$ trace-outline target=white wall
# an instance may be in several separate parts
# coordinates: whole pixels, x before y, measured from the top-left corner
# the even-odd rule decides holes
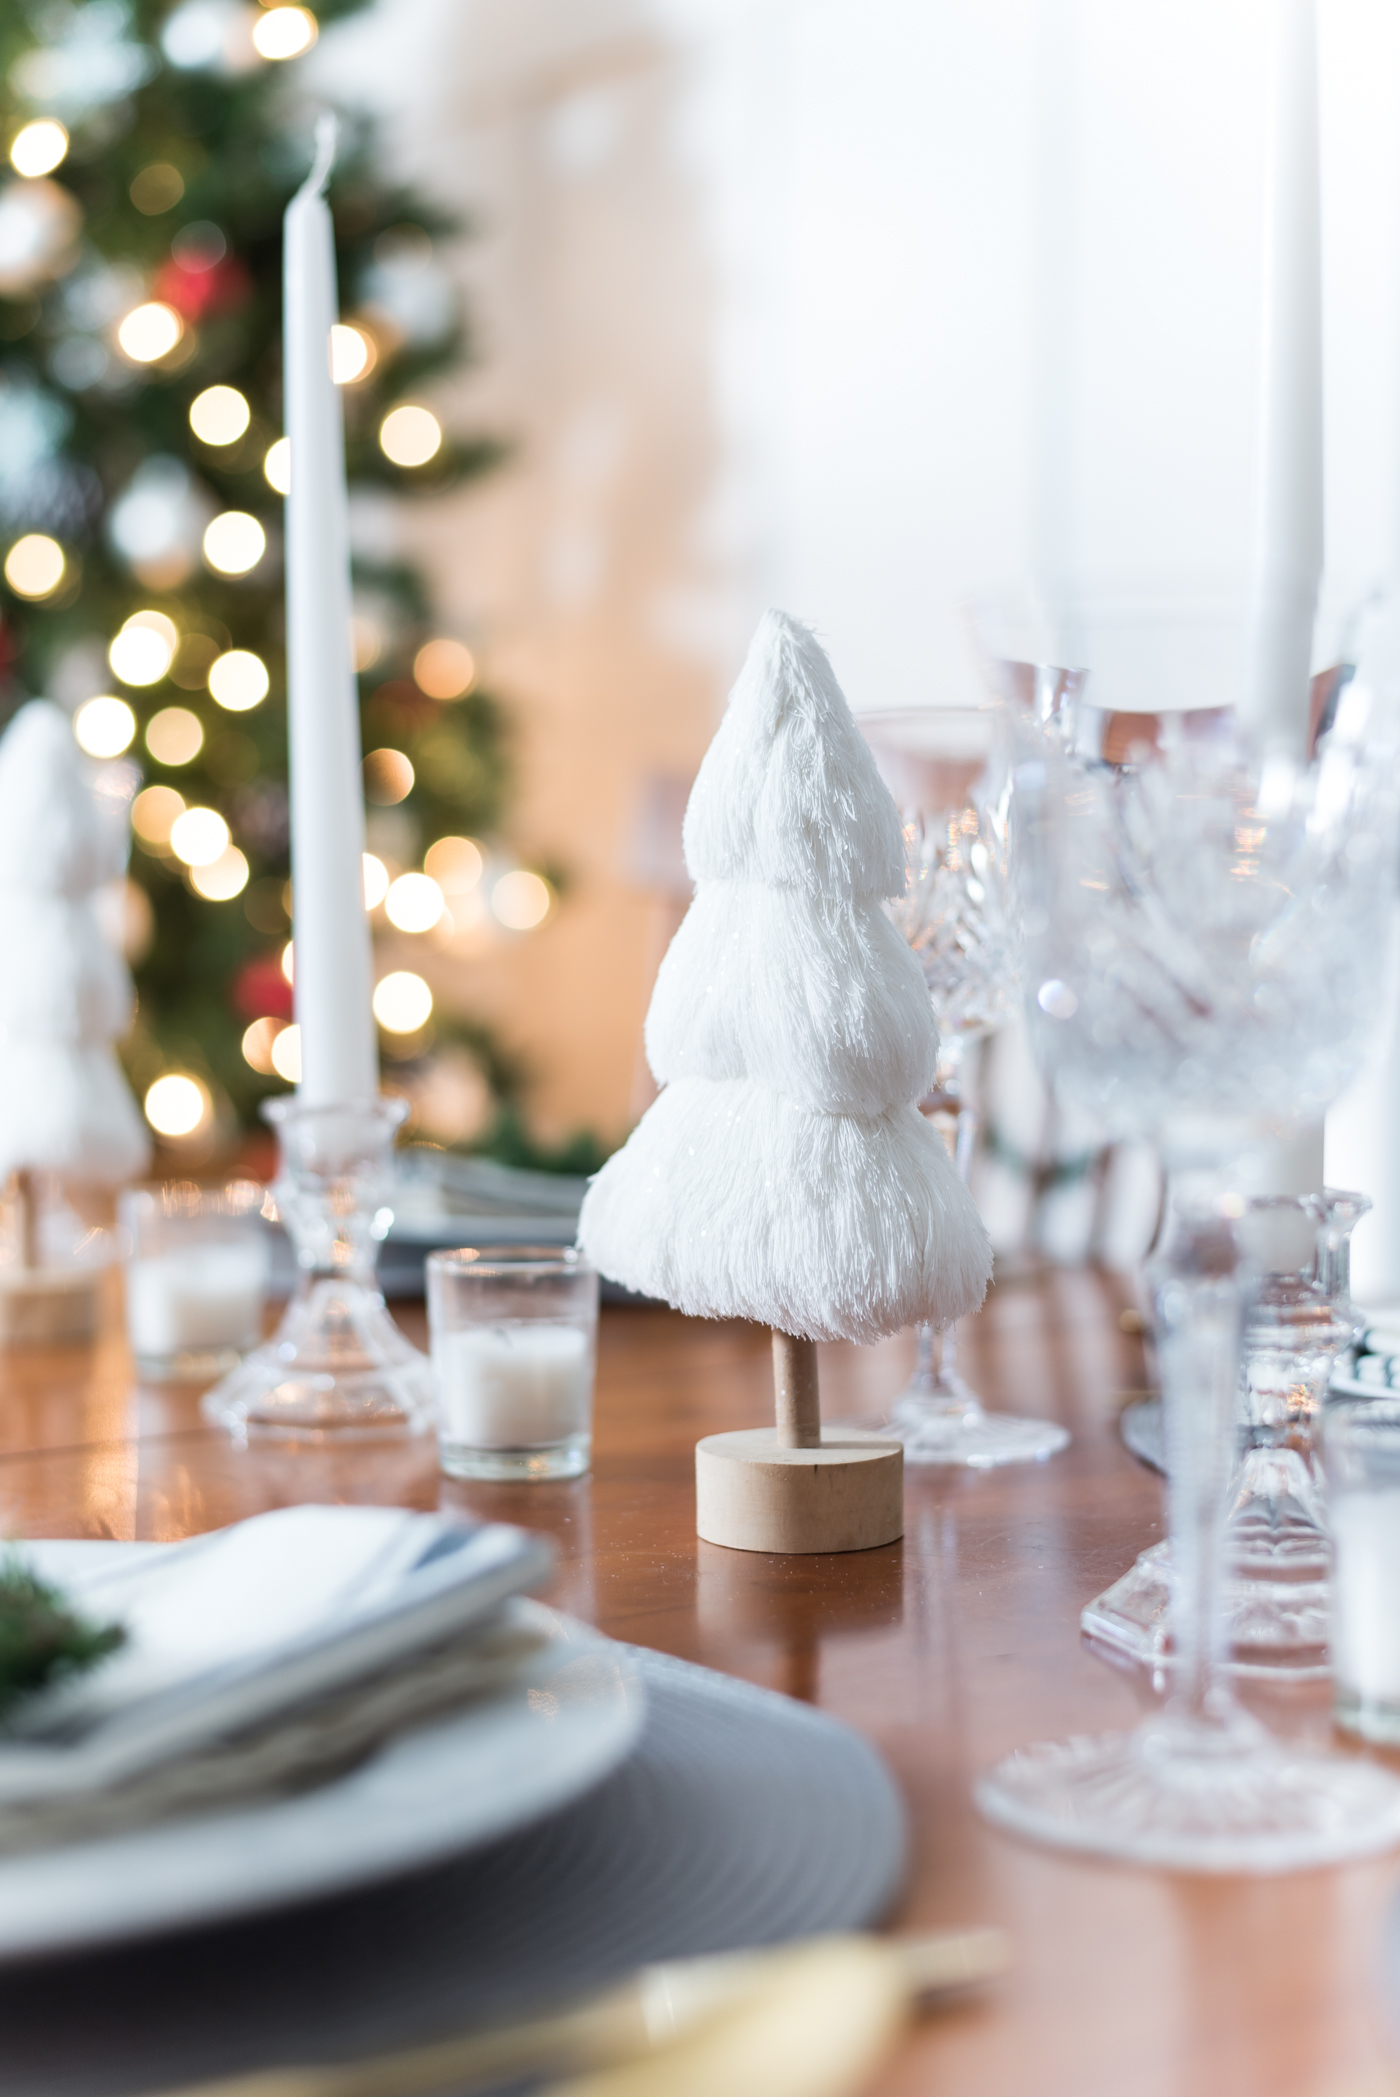
[[[956,606],[977,582],[1022,570],[1047,540],[1085,565],[1197,571],[1245,562],[1252,523],[1267,0],[475,0],[387,0],[377,19],[323,38],[323,62],[391,106],[404,166],[481,211],[488,237],[463,255],[490,361],[450,405],[520,435],[518,463],[417,532],[454,609],[520,706],[524,771],[518,830],[575,865],[579,882],[556,927],[461,973],[457,990],[534,1051],[544,1120],[625,1120],[655,923],[628,867],[629,842],[648,777],[692,768],[704,747],[756,610],[775,600],[817,623],[857,706],[961,696],[975,681]],[[1400,533],[1400,12],[1387,0],[1322,0],[1329,561],[1345,591],[1393,560]]]

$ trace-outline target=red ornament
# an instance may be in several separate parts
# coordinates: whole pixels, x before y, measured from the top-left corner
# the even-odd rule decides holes
[[[261,955],[247,962],[234,979],[231,989],[232,1002],[239,1015],[249,1021],[265,1017],[291,1020],[293,1010],[293,991],[282,972],[279,956]]]
[[[245,304],[252,291],[252,278],[245,265],[234,255],[206,266],[196,266],[171,258],[158,272],[153,285],[153,297],[173,307],[185,320],[198,321],[209,315],[236,310]]]

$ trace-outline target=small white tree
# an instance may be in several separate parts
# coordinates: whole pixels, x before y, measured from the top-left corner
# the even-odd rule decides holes
[[[905,887],[899,816],[820,647],[805,627],[773,610],[761,622],[687,806],[683,839],[696,897],[663,962],[646,1024],[647,1057],[662,1091],[625,1146],[593,1181],[581,1212],[580,1245],[603,1274],[697,1316],[750,1318],[800,1338],[869,1341],[922,1320],[943,1326],[979,1305],[992,1269],[989,1238],[938,1134],[915,1104],[932,1087],[938,1040],[919,965],[881,906]]]
[[[30,1176],[44,1171],[70,1182],[113,1187],[146,1169],[150,1143],[112,1045],[130,1024],[134,996],[127,968],[98,920],[97,893],[125,868],[126,804],[118,817],[102,809],[65,713],[41,699],[21,708],[0,743],[0,1180],[18,1183],[18,1260],[28,1268],[43,1263]]]

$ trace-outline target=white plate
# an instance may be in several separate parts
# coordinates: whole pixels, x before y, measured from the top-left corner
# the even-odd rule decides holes
[[[634,1665],[626,1652],[583,1625],[534,1602],[508,1605],[547,1632],[548,1642],[509,1687],[448,1718],[401,1737],[350,1773],[307,1794],[26,1855],[0,1858],[0,1962],[105,1944],[190,1925],[218,1921],[341,1890],[462,1853],[526,1826],[581,1794],[624,1758],[640,1734],[646,1698]],[[33,1553],[54,1576],[78,1570],[70,1547]]]

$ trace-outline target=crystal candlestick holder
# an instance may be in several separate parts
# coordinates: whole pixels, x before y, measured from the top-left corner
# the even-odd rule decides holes
[[[407,1110],[404,1101],[376,1098],[326,1106],[311,1106],[289,1098],[272,1101],[263,1110],[279,1133],[281,1151],[274,1196],[296,1252],[299,1281],[276,1334],[205,1395],[204,1414],[241,1440],[261,1435],[318,1441],[422,1434],[434,1424],[432,1366],[391,1320],[375,1278],[376,1249],[391,1224],[392,1141]]]
[[[1255,1197],[1239,1227],[1255,1276],[1245,1317],[1239,1429],[1241,1453],[1228,1495],[1223,1593],[1226,1628],[1222,1665],[1232,1671],[1326,1678],[1331,1540],[1316,1441],[1331,1371],[1357,1334],[1359,1320],[1349,1298],[1349,1238],[1370,1204],[1363,1194],[1327,1188],[1316,1195]],[[1155,1666],[1168,1661],[1172,1571],[1169,1545],[1161,1542],[1142,1553],[1132,1568],[1081,1612],[1085,1636],[1135,1661]]]

